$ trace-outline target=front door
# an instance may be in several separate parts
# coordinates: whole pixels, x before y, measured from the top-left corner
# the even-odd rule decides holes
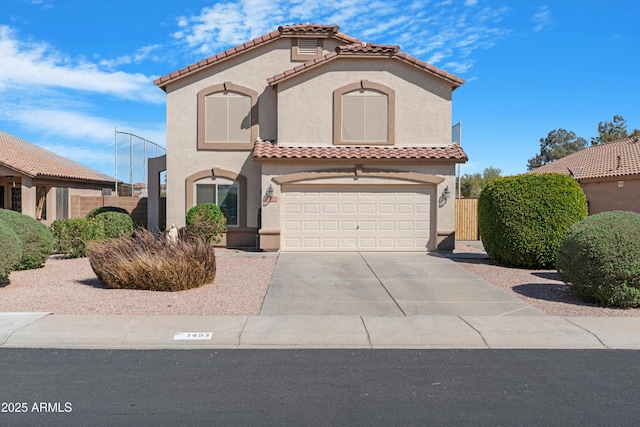
[[[5,207],[5,190],[4,186],[0,186],[0,209],[4,209]]]

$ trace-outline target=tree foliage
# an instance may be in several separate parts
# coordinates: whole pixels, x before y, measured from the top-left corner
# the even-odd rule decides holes
[[[561,128],[550,132],[546,138],[540,138],[540,152],[535,157],[528,159],[527,169],[532,170],[552,162],[587,147],[589,143],[583,138],[578,136],[573,132]],[[591,145],[596,145],[608,143],[631,137],[640,136],[640,129],[635,129],[631,132],[627,132],[627,126],[626,119],[619,115],[615,115],[612,122],[605,121],[598,124],[598,136],[591,138]]]
[[[630,134],[627,130],[627,126],[626,119],[619,115],[615,115],[612,122],[600,122],[598,125],[598,136],[591,139],[591,145],[597,145],[604,144],[631,137],[640,136],[640,129],[634,129]]]
[[[538,167],[545,165],[582,149],[586,147],[588,143],[584,138],[577,136],[574,132],[563,129],[558,129],[549,132],[546,138],[540,138],[540,153],[534,157],[528,160],[527,170],[532,170]]]
[[[489,183],[495,179],[501,177],[502,172],[499,168],[489,167],[484,169],[483,173],[465,174],[461,177],[460,188],[460,196],[464,198],[478,198],[483,188]]]

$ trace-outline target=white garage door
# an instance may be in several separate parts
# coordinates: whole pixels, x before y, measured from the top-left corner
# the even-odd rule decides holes
[[[285,251],[410,251],[426,250],[430,235],[430,201],[431,191],[430,187],[408,186],[292,186],[283,190],[283,220],[281,249]]]

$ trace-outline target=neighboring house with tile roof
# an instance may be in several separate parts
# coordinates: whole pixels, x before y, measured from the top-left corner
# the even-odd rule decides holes
[[[101,196],[103,188],[114,188],[114,178],[106,175],[0,130],[0,208],[15,210],[49,224],[56,219],[70,217],[70,199],[74,196]]]
[[[451,144],[452,92],[465,81],[400,51],[398,46],[370,44],[339,32],[338,26],[303,24],[286,26],[154,80],[167,94],[167,156],[150,162],[150,177],[157,181],[158,171],[167,167],[167,224],[184,225],[186,212],[198,203],[213,202],[220,205],[229,222],[223,245],[232,246],[254,246],[259,239],[260,249],[291,251],[429,251],[454,248],[455,202],[448,199],[455,186],[455,164],[467,162],[467,156],[459,145]],[[149,206],[156,206],[158,184],[150,182]],[[150,208],[149,226],[159,225]]]
[[[532,170],[531,173],[559,173],[573,176],[581,186],[587,198],[590,214],[614,210],[625,210],[640,213],[640,138],[634,137],[609,143],[588,147],[548,164]]]

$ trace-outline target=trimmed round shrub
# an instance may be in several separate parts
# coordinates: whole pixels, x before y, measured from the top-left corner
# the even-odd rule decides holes
[[[14,269],[15,271],[15,265],[20,262],[22,255],[22,243],[20,239],[10,226],[1,221],[0,222],[0,242],[3,242],[0,246],[0,280],[5,280]]]
[[[86,245],[90,242],[99,240],[104,238],[104,230],[101,224],[96,221],[90,221],[85,218],[75,218],[71,219],[61,219],[53,221],[50,227],[54,240],[54,251],[71,258],[78,258],[86,256]]]
[[[117,238],[125,236],[131,236],[134,229],[133,221],[128,213],[124,213],[112,211],[102,212],[95,216],[94,221],[100,224],[103,228],[105,238]]]
[[[199,287],[213,282],[216,273],[215,252],[213,244],[200,239],[178,240],[172,243],[163,235],[157,236],[144,229],[137,229],[132,237],[125,237],[97,242],[93,242],[88,245],[88,257],[92,268],[98,278],[110,288],[117,289],[136,289],[158,291],[179,291]]]
[[[199,238],[209,242],[219,243],[223,234],[226,230],[226,218],[218,206],[213,203],[203,203],[192,208],[187,212],[186,221],[187,236],[190,238]]]
[[[492,259],[501,264],[529,268],[552,268],[555,264],[556,253],[571,226],[587,216],[587,204],[585,196],[578,183],[568,176],[559,174],[524,174],[515,176],[499,178],[489,183],[481,192],[478,208],[478,221],[481,239],[486,252]]]
[[[22,243],[22,255],[20,260],[15,266],[15,270],[24,270],[40,268],[51,254],[53,250],[53,237],[48,228],[35,219],[28,216],[12,210],[0,209],[0,221],[11,227],[20,239]]]
[[[640,215],[633,212],[612,211],[593,215],[571,227],[558,252],[556,260],[556,267],[561,278],[577,295],[587,301],[594,302],[607,306],[626,307],[640,307]]]
[[[129,215],[129,212],[125,209],[120,207],[112,206],[102,206],[104,207],[99,207],[94,209],[87,213],[88,214],[84,217],[87,219],[92,219],[99,215],[99,214],[107,212],[116,212],[125,214]]]

